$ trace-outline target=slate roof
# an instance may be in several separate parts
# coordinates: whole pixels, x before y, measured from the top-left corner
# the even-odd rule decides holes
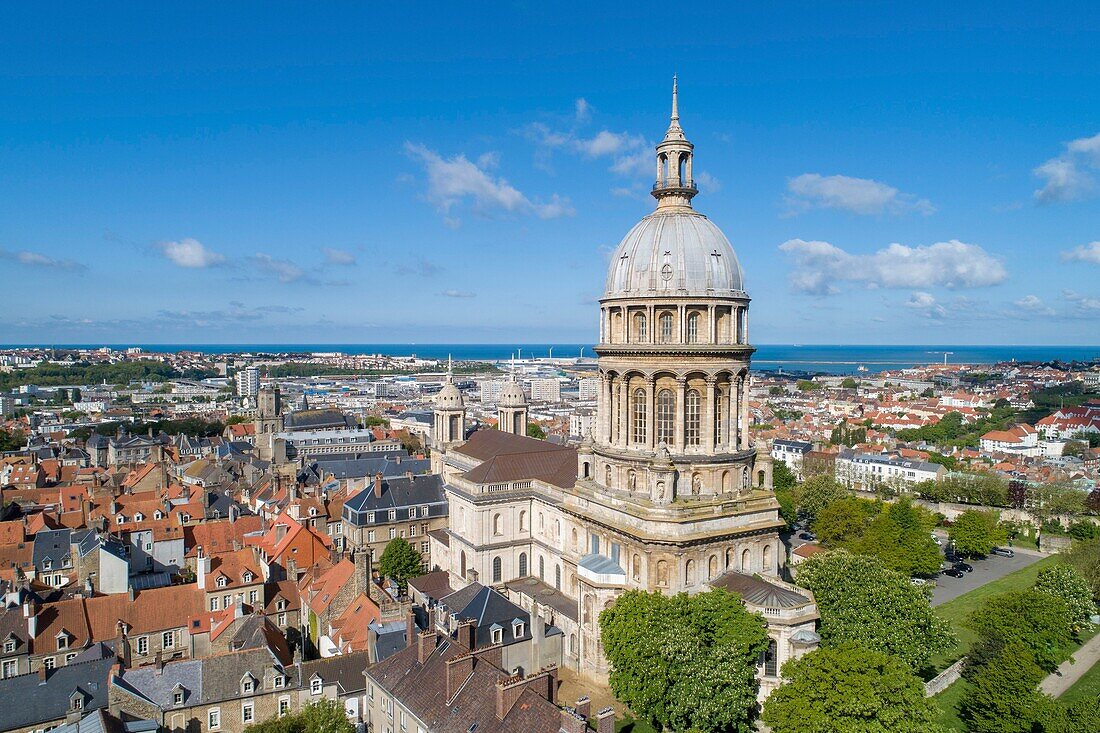
[[[35,536],[32,563],[37,568],[41,568],[44,561],[49,558],[52,564],[52,569],[57,570],[62,569],[65,558],[69,558],[71,553],[70,540],[71,530],[65,529],[39,531]]]
[[[810,598],[785,587],[769,582],[757,575],[748,575],[734,571],[729,571],[708,583],[713,587],[720,588],[739,594],[748,605],[771,608],[796,608],[810,603]]]
[[[426,459],[403,458],[399,461],[386,457],[366,457],[364,458],[329,458],[315,461],[312,465],[323,477],[330,475],[337,479],[362,478],[375,475],[381,472],[385,478],[403,476],[407,471],[417,475],[430,471],[430,460]]]
[[[287,414],[284,418],[284,430],[291,431],[314,430],[332,427],[343,428],[350,428],[355,426],[354,420],[347,416],[339,409],[306,409]]]
[[[399,507],[415,506],[445,502],[442,477],[438,474],[420,476],[383,479],[381,496],[376,498],[370,485],[347,499],[344,504],[345,510],[360,512],[383,510]]]
[[[463,620],[474,619],[476,623],[476,635],[477,647],[481,648],[492,644],[492,626],[497,624],[504,629],[503,641],[506,645],[532,639],[530,617],[528,612],[513,603],[496,590],[477,583],[472,583],[466,587],[440,599],[439,603]],[[517,619],[523,622],[524,628],[522,636],[515,637],[512,630],[512,622]]]
[[[325,683],[334,683],[338,685],[342,694],[352,694],[364,690],[366,684],[363,672],[369,662],[369,653],[365,651],[335,656],[329,658],[308,661],[301,663],[301,673],[303,682],[310,680],[315,674],[320,676]]]
[[[31,728],[37,725],[65,717],[70,707],[70,697],[75,689],[85,695],[83,710],[88,711],[108,707],[108,673],[117,660],[113,655],[107,658],[81,663],[72,663],[47,672],[46,680],[43,684],[38,673],[26,674],[0,680],[0,697],[5,703],[0,705],[0,730]],[[10,704],[17,700],[20,704]]]
[[[547,441],[514,435],[497,430],[479,430],[472,435],[468,441],[455,449],[459,453],[481,461],[479,465],[468,471],[464,476],[470,481],[481,484],[500,483],[523,480],[536,479],[564,488],[572,487],[575,483],[577,470],[577,454],[573,447],[556,445]]]

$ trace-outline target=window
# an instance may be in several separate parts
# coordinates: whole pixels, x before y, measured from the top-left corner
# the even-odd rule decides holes
[[[518,562],[519,569],[518,573],[519,577],[523,577],[527,576],[528,572],[528,559],[526,553],[521,553],[519,557],[519,564]]]
[[[671,390],[664,389],[659,391],[657,398],[656,410],[657,438],[658,443],[664,443],[669,446],[673,445],[675,426],[675,399]]]
[[[175,633],[172,631],[162,632],[162,649],[169,649],[175,646]]]
[[[77,654],[76,652],[70,652],[65,655],[65,663],[67,664],[72,660],[76,658]]]
[[[254,719],[254,703],[250,702],[242,704],[242,722],[246,724],[252,723]]]
[[[285,685],[285,677],[281,675],[276,675],[273,679],[273,687],[276,689],[282,689]]]
[[[647,337],[647,320],[646,315],[640,313],[635,317],[636,325],[637,340],[640,342],[646,341]]]
[[[243,575],[243,581],[246,583],[252,583],[254,576],[250,571],[246,571]]]
[[[214,611],[218,610],[218,599],[216,596],[209,599],[209,610]]]
[[[287,614],[284,612],[279,612],[277,616],[277,624],[281,627],[285,627],[287,624]]]
[[[223,588],[227,586],[228,582],[227,578],[224,576],[219,576],[216,581],[216,587]]]
[[[494,536],[499,536],[503,534],[502,525],[502,516],[498,513],[493,515],[492,522],[492,532]]]
[[[43,659],[43,667],[48,670],[54,669],[56,665],[56,661],[54,657],[47,657]]]
[[[252,677],[248,676],[242,681],[241,690],[242,688],[242,694],[249,694],[253,692],[255,687],[254,680]]]
[[[408,515],[410,519],[415,519],[417,516],[417,508],[415,507],[410,507],[408,511]]]
[[[775,640],[769,640],[767,649],[764,653],[763,665],[764,667],[764,675],[773,677],[778,674],[777,653],[777,644]]]
[[[539,579],[544,581],[545,577],[545,562],[544,557],[540,555],[538,559],[539,567]]]
[[[57,645],[57,650],[63,650],[68,648],[69,644],[69,640],[67,635],[63,632],[56,637]]]
[[[715,422],[714,430],[715,432],[715,440],[717,444],[722,444],[728,441],[725,434],[726,428],[726,414],[728,410],[728,395],[718,394],[716,399]]]
[[[154,514],[155,521],[156,520],[161,520],[165,517],[164,516],[163,512],[160,510],[156,510]]]
[[[322,679],[318,677],[315,677],[310,680],[310,695],[320,695],[322,691]]]
[[[493,644],[501,644],[503,637],[503,629],[498,627],[491,629],[491,636]]]
[[[287,697],[280,697],[278,703],[278,716],[283,717],[289,713],[290,705],[290,699]]]
[[[249,593],[249,603],[254,604],[258,601],[258,590],[250,590]]]
[[[688,446],[700,446],[700,427],[701,423],[700,419],[701,411],[701,395],[697,390],[693,389],[687,391],[685,398],[685,444]]]
[[[372,543],[376,541],[376,535],[375,530],[369,530],[368,533],[368,538],[367,538],[369,543]]]
[[[367,515],[367,521],[368,523],[372,523],[375,521],[374,516],[374,512],[369,512]]]
[[[18,660],[13,659],[3,661],[0,667],[0,678],[6,678],[16,676],[18,669]]]
[[[83,708],[84,701],[82,697],[78,695],[74,695],[71,701],[71,709],[75,711],[76,710],[82,710]]]
[[[181,690],[175,690],[173,694],[173,705],[179,705],[183,704],[184,700],[184,692]]]
[[[148,652],[148,637],[142,636],[137,638],[136,643],[136,653],[139,655],[146,655]]]
[[[4,652],[9,653],[14,652],[16,647],[16,642],[13,640],[9,640],[4,643]]]
[[[632,403],[633,412],[631,441],[636,444],[644,444],[646,441],[646,422],[647,418],[646,411],[646,393],[644,389],[639,388],[634,391]]]
[[[426,542],[421,542],[421,553],[426,555],[429,551],[429,543],[425,541]]]
[[[396,536],[396,528],[391,526],[389,529],[389,539],[393,540]]]
[[[208,728],[211,730],[216,730],[220,728],[220,709],[215,708],[208,711]]]
[[[523,637],[525,632],[525,624],[522,622],[513,622],[513,634],[514,638],[519,639]]]
[[[501,558],[497,557],[492,560],[492,582],[497,583],[502,582],[502,563]]]
[[[145,519],[144,518],[143,514],[139,513],[136,513],[134,517],[134,521],[137,522],[141,522]]]
[[[687,324],[687,341],[692,344],[697,342],[698,333],[699,313],[692,313],[688,315]]]
[[[396,520],[396,510],[389,510],[388,514],[388,518],[391,522]]]
[[[672,334],[673,318],[671,313],[666,312],[661,314],[659,318],[660,336],[660,343],[671,343],[672,339]]]
[[[415,524],[410,524],[408,534],[409,537],[415,537],[417,533],[417,529]]]

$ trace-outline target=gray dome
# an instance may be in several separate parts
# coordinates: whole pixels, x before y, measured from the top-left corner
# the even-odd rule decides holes
[[[707,297],[744,295],[743,273],[732,247],[720,229],[704,216],[690,210],[659,211],[643,219],[630,230],[612,255],[604,297],[635,297],[651,295],[682,295]]]
[[[526,399],[522,388],[518,382],[509,379],[505,383],[501,390],[498,402],[498,407],[522,407],[526,405]]]
[[[437,407],[442,409],[453,408],[463,408],[463,399],[460,390],[452,383],[448,381],[437,395],[435,399],[435,403]]]

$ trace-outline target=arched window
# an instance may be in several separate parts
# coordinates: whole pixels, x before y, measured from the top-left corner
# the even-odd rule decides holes
[[[560,565],[555,565],[555,588],[560,591],[561,588],[561,569]]]
[[[685,444],[688,446],[699,446],[701,441],[701,396],[698,390],[692,389],[687,391],[685,398]]]
[[[527,514],[525,510],[521,510],[519,514],[519,529],[522,533],[527,530]]]
[[[519,569],[518,576],[521,577],[526,577],[528,573],[528,562],[526,553],[521,553],[519,557],[518,568]]]
[[[632,558],[632,578],[636,581],[640,581],[641,569],[641,562],[639,554],[634,554]]]
[[[569,650],[570,654],[575,656],[578,651],[578,643],[576,634],[570,634],[569,641]]]
[[[741,565],[740,572],[746,572],[751,570],[751,553],[749,549],[745,549],[742,553]]]
[[[545,580],[545,564],[544,557],[540,555],[538,559],[538,572],[540,580]]]
[[[463,550],[460,554],[460,577],[465,578],[467,571],[467,560],[466,555]]]
[[[687,322],[687,342],[692,344],[697,343],[698,337],[699,314],[694,312],[688,315]]]
[[[559,519],[555,519],[554,524],[554,535],[555,539],[559,539],[561,535],[561,523]]]
[[[605,468],[605,486],[609,488],[611,487],[612,479],[612,467],[608,464]]]
[[[633,402],[632,406],[633,412],[631,441],[636,444],[645,444],[647,427],[646,422],[646,393],[644,389],[638,388],[633,392]]]
[[[502,561],[500,557],[493,558],[492,567],[492,582],[499,583],[502,581]]]
[[[716,444],[720,445],[727,442],[726,432],[727,422],[726,415],[728,411],[728,395],[724,394],[716,393],[715,418],[714,432]]]
[[[762,558],[762,564],[763,570],[767,571],[771,570],[771,559],[772,549],[770,545],[766,545],[763,547]]]
[[[648,339],[647,328],[647,319],[645,313],[638,313],[635,317],[635,340],[639,342],[644,342]]]
[[[657,438],[658,443],[663,442],[667,445],[673,445],[675,422],[675,399],[671,390],[664,389],[659,391],[657,398],[656,410]]]
[[[733,548],[729,548],[726,553],[725,558],[725,567],[727,570],[734,567],[734,552]]]
[[[663,312],[659,318],[659,331],[661,343],[671,343],[673,334],[673,318],[672,314],[668,312]]]
[[[778,650],[776,641],[773,639],[768,641],[768,646],[764,654],[764,675],[772,677],[777,676],[778,672],[778,667],[777,654]]]
[[[708,562],[708,570],[707,579],[708,581],[713,580],[717,577],[718,571],[718,557],[712,555]]]
[[[584,599],[583,608],[582,622],[585,627],[591,627],[593,621],[594,609],[594,603],[592,595],[586,595]]]
[[[502,519],[500,513],[493,515],[492,523],[493,535],[495,536],[499,536],[503,534],[502,527]]]
[[[688,559],[685,565],[685,581],[686,585],[691,586],[695,584],[696,565],[694,560]]]
[[[667,587],[669,585],[668,564],[666,560],[658,560],[657,565],[657,586]]]
[[[765,477],[766,475],[764,470],[760,470],[757,475],[758,480],[757,481],[757,486],[762,488],[765,484]]]

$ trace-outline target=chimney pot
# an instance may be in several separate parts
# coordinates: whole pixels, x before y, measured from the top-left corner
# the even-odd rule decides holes
[[[382,492],[383,475],[381,472],[377,472],[374,478],[373,489],[373,493],[375,498],[381,498]]]
[[[417,634],[418,654],[418,662],[423,665],[434,650],[437,644],[437,636],[435,630],[427,630]]]
[[[597,717],[597,733],[614,733],[615,714],[611,707],[605,707],[598,712]]]
[[[591,716],[591,702],[589,696],[586,695],[578,699],[576,703],[575,711],[586,720]]]

